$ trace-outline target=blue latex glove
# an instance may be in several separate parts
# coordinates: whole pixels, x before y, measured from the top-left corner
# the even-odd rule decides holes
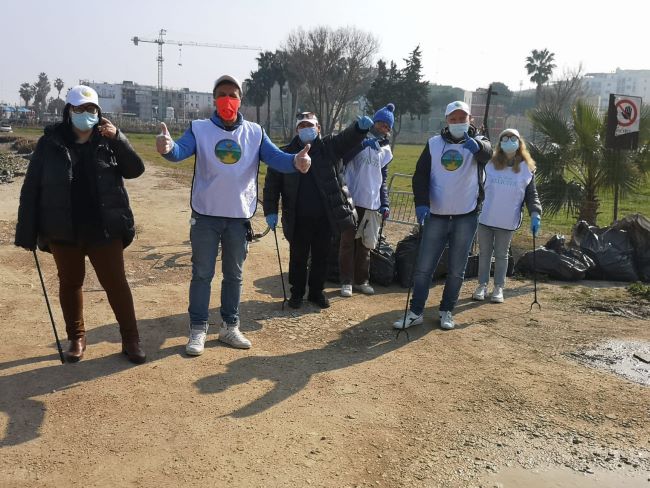
[[[275,230],[278,220],[278,214],[270,214],[265,217],[265,218],[268,225],[272,230]]]
[[[465,149],[469,150],[472,154],[476,154],[480,150],[480,146],[476,140],[470,137],[469,136],[467,132],[466,133],[465,131],[464,136],[466,140],[462,147]]]
[[[418,223],[421,225],[423,224],[425,219],[430,212],[430,208],[427,206],[417,206],[416,209],[416,215]]]
[[[541,218],[539,214],[540,213],[534,212],[531,215],[531,222],[530,227],[531,231],[534,236],[537,236],[541,227]]]
[[[377,151],[381,151],[381,147],[379,143],[377,138],[366,138],[362,143],[362,147],[364,148],[369,147]]]
[[[366,131],[370,129],[374,123],[372,119],[371,118],[367,116],[362,116],[364,117],[360,117],[357,121],[358,126],[362,131]]]
[[[379,209],[378,211],[382,216],[384,220],[388,219],[390,214],[390,210],[388,206],[382,205]]]

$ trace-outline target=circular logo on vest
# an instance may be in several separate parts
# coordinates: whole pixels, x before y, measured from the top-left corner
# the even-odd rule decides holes
[[[463,163],[463,157],[461,153],[456,150],[451,149],[447,151],[442,155],[441,159],[441,163],[444,168],[449,171],[454,171],[461,167]]]
[[[215,144],[215,155],[222,163],[227,164],[235,164],[240,160],[242,152],[241,148],[237,142],[233,140],[229,139],[223,139]]]

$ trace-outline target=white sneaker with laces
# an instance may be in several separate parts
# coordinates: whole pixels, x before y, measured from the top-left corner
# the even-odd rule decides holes
[[[242,333],[239,328],[239,322],[232,325],[229,325],[223,322],[219,330],[218,340],[222,342],[230,345],[235,348],[246,349],[250,348],[252,344]]]
[[[403,316],[392,325],[396,329],[405,329],[415,325],[423,324],[423,314],[418,315],[409,310],[406,316],[406,321]]]
[[[352,285],[348,284],[343,284],[341,287],[341,291],[340,293],[342,297],[351,297],[352,295]]]
[[[204,345],[206,340],[207,334],[206,330],[202,329],[193,329],[190,327],[189,339],[186,348],[186,353],[191,356],[198,356],[204,353]]]
[[[472,296],[472,299],[478,301],[484,301],[487,293],[487,284],[479,284],[474,292]]]
[[[499,286],[495,286],[492,293],[491,298],[491,302],[496,303],[503,303],[504,301],[503,291],[503,287]]]
[[[374,295],[375,292],[372,286],[367,282],[359,285],[356,285],[353,287],[355,290],[360,292],[366,295]]]
[[[442,329],[446,330],[450,330],[454,329],[455,325],[452,315],[451,311],[440,311],[439,313],[440,321],[440,325]]]

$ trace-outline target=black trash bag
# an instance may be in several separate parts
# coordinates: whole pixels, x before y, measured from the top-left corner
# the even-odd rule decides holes
[[[411,285],[414,267],[415,266],[418,241],[418,230],[416,227],[410,234],[397,243],[395,254],[397,276],[397,280],[402,287],[407,288]]]
[[[638,281],[639,277],[634,267],[634,251],[627,231],[614,228],[604,228],[600,229],[594,226],[590,226],[584,221],[580,221],[575,227],[573,233],[573,240],[595,263],[595,267],[589,271],[587,278],[594,279],[629,282]]]
[[[564,281],[575,281],[584,279],[589,266],[577,259],[567,254],[562,254],[545,248],[541,246],[536,250],[535,263],[535,267],[538,273],[546,274],[553,279]],[[529,251],[520,257],[515,266],[515,272],[526,275],[532,275],[533,271],[533,251]]]
[[[369,270],[370,274],[370,280],[374,283],[384,286],[389,286],[393,282],[395,277],[396,263],[395,253],[391,246],[387,242],[386,238],[382,234],[378,247],[370,251],[370,266]]]
[[[645,282],[650,282],[650,220],[641,214],[634,214],[628,216],[612,225],[612,229],[622,230],[626,231],[634,249],[634,260],[637,273],[640,279]]]

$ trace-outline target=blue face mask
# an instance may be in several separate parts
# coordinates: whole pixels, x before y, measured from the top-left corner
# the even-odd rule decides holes
[[[469,130],[469,122],[464,122],[466,123],[452,124],[448,125],[450,133],[454,139],[460,139],[465,135],[463,134]]]
[[[82,131],[87,131],[91,129],[99,122],[99,118],[98,114],[92,114],[88,112],[84,112],[78,114],[71,111],[70,115],[72,123],[76,128]]]
[[[517,140],[513,141],[509,140],[505,142],[500,142],[501,149],[506,153],[508,154],[512,154],[516,152],[519,147],[519,141]]]
[[[305,144],[312,142],[317,137],[318,133],[318,129],[315,127],[305,127],[298,130],[298,135],[301,141]]]

